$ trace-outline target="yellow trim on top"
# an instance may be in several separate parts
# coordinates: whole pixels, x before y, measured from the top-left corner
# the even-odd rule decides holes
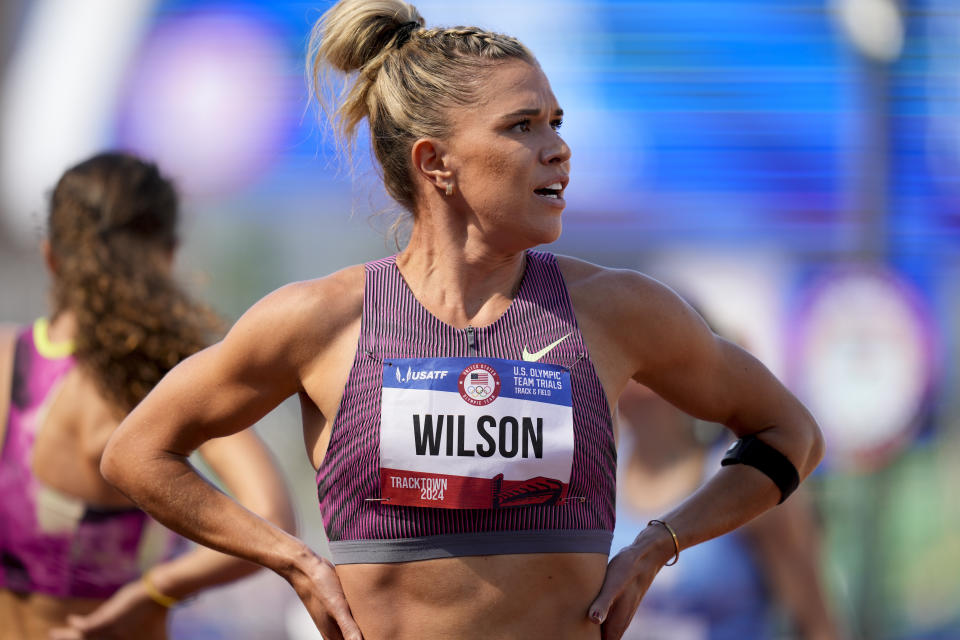
[[[73,340],[68,340],[54,343],[50,340],[48,332],[49,328],[49,322],[47,318],[41,317],[36,320],[33,326],[33,337],[35,346],[40,355],[48,359],[60,359],[68,357],[73,354],[75,348],[75,344]]]

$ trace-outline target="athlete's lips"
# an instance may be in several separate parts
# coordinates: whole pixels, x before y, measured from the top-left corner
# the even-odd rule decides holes
[[[561,175],[553,178],[549,181],[542,184],[534,189],[534,193],[539,196],[558,200],[562,200],[563,193],[569,181],[568,175]]]
[[[559,174],[542,183],[533,189],[536,190],[554,187],[558,184],[561,191],[566,188],[570,180],[568,175],[563,174]]]

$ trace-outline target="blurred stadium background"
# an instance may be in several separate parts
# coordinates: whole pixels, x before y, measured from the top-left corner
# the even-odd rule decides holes
[[[729,334],[747,346],[809,404],[827,433],[830,455],[811,482],[825,531],[825,570],[836,607],[855,639],[960,639],[960,406],[956,400],[960,302],[960,7],[957,0],[542,0],[473,2],[422,0],[415,3],[430,25],[475,24],[516,35],[538,55],[567,114],[563,131],[574,152],[564,235],[551,249],[608,265],[642,269],[691,296]],[[178,268],[193,289],[231,320],[276,286],[395,252],[388,229],[395,213],[380,190],[361,141],[353,168],[342,162],[307,99],[302,60],[309,28],[330,2],[177,0],[3,0],[0,17],[0,320],[26,322],[45,312],[47,282],[38,252],[46,195],[63,169],[99,149],[121,146],[155,159],[176,179],[185,197],[184,243]],[[276,576],[264,576],[202,596],[176,614],[174,634],[180,638],[306,638],[293,592]],[[288,471],[306,541],[324,551],[311,468],[303,450],[297,407],[288,402],[257,425]]]

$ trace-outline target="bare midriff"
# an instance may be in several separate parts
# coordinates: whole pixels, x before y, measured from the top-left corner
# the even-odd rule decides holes
[[[588,608],[599,592],[605,575],[607,556],[595,553],[545,553],[448,558],[405,563],[338,565],[337,570],[353,614],[366,640],[529,640],[533,638],[549,638],[553,640],[600,640],[600,627],[587,619]]]

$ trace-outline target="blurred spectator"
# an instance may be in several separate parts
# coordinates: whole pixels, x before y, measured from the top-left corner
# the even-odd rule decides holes
[[[683,551],[677,565],[663,568],[642,601],[623,640],[761,640],[780,637],[777,630],[786,623],[795,633],[789,636],[809,640],[835,640],[841,637],[826,599],[819,568],[821,561],[818,530],[808,495],[801,489],[797,494],[740,529]],[[717,469],[731,435],[719,425],[701,422],[683,413],[642,385],[630,382],[619,402],[619,467],[617,518],[611,554],[630,544],[651,518],[656,518],[692,492]]]
[[[51,316],[24,327],[0,327],[0,608],[0,638],[7,640],[78,640],[86,638],[165,639],[168,610],[178,601],[200,590],[251,574],[256,566],[205,548],[168,560],[172,537],[102,478],[98,469],[106,442],[122,418],[179,361],[204,347],[220,325],[209,311],[189,299],[174,281],[171,268],[177,242],[178,198],[171,183],[152,165],[126,153],[103,153],[76,165],[61,177],[52,195],[44,253],[53,281]],[[294,528],[293,513],[278,469],[263,443],[251,431],[211,443],[200,452],[230,491],[247,507],[289,529]]]

